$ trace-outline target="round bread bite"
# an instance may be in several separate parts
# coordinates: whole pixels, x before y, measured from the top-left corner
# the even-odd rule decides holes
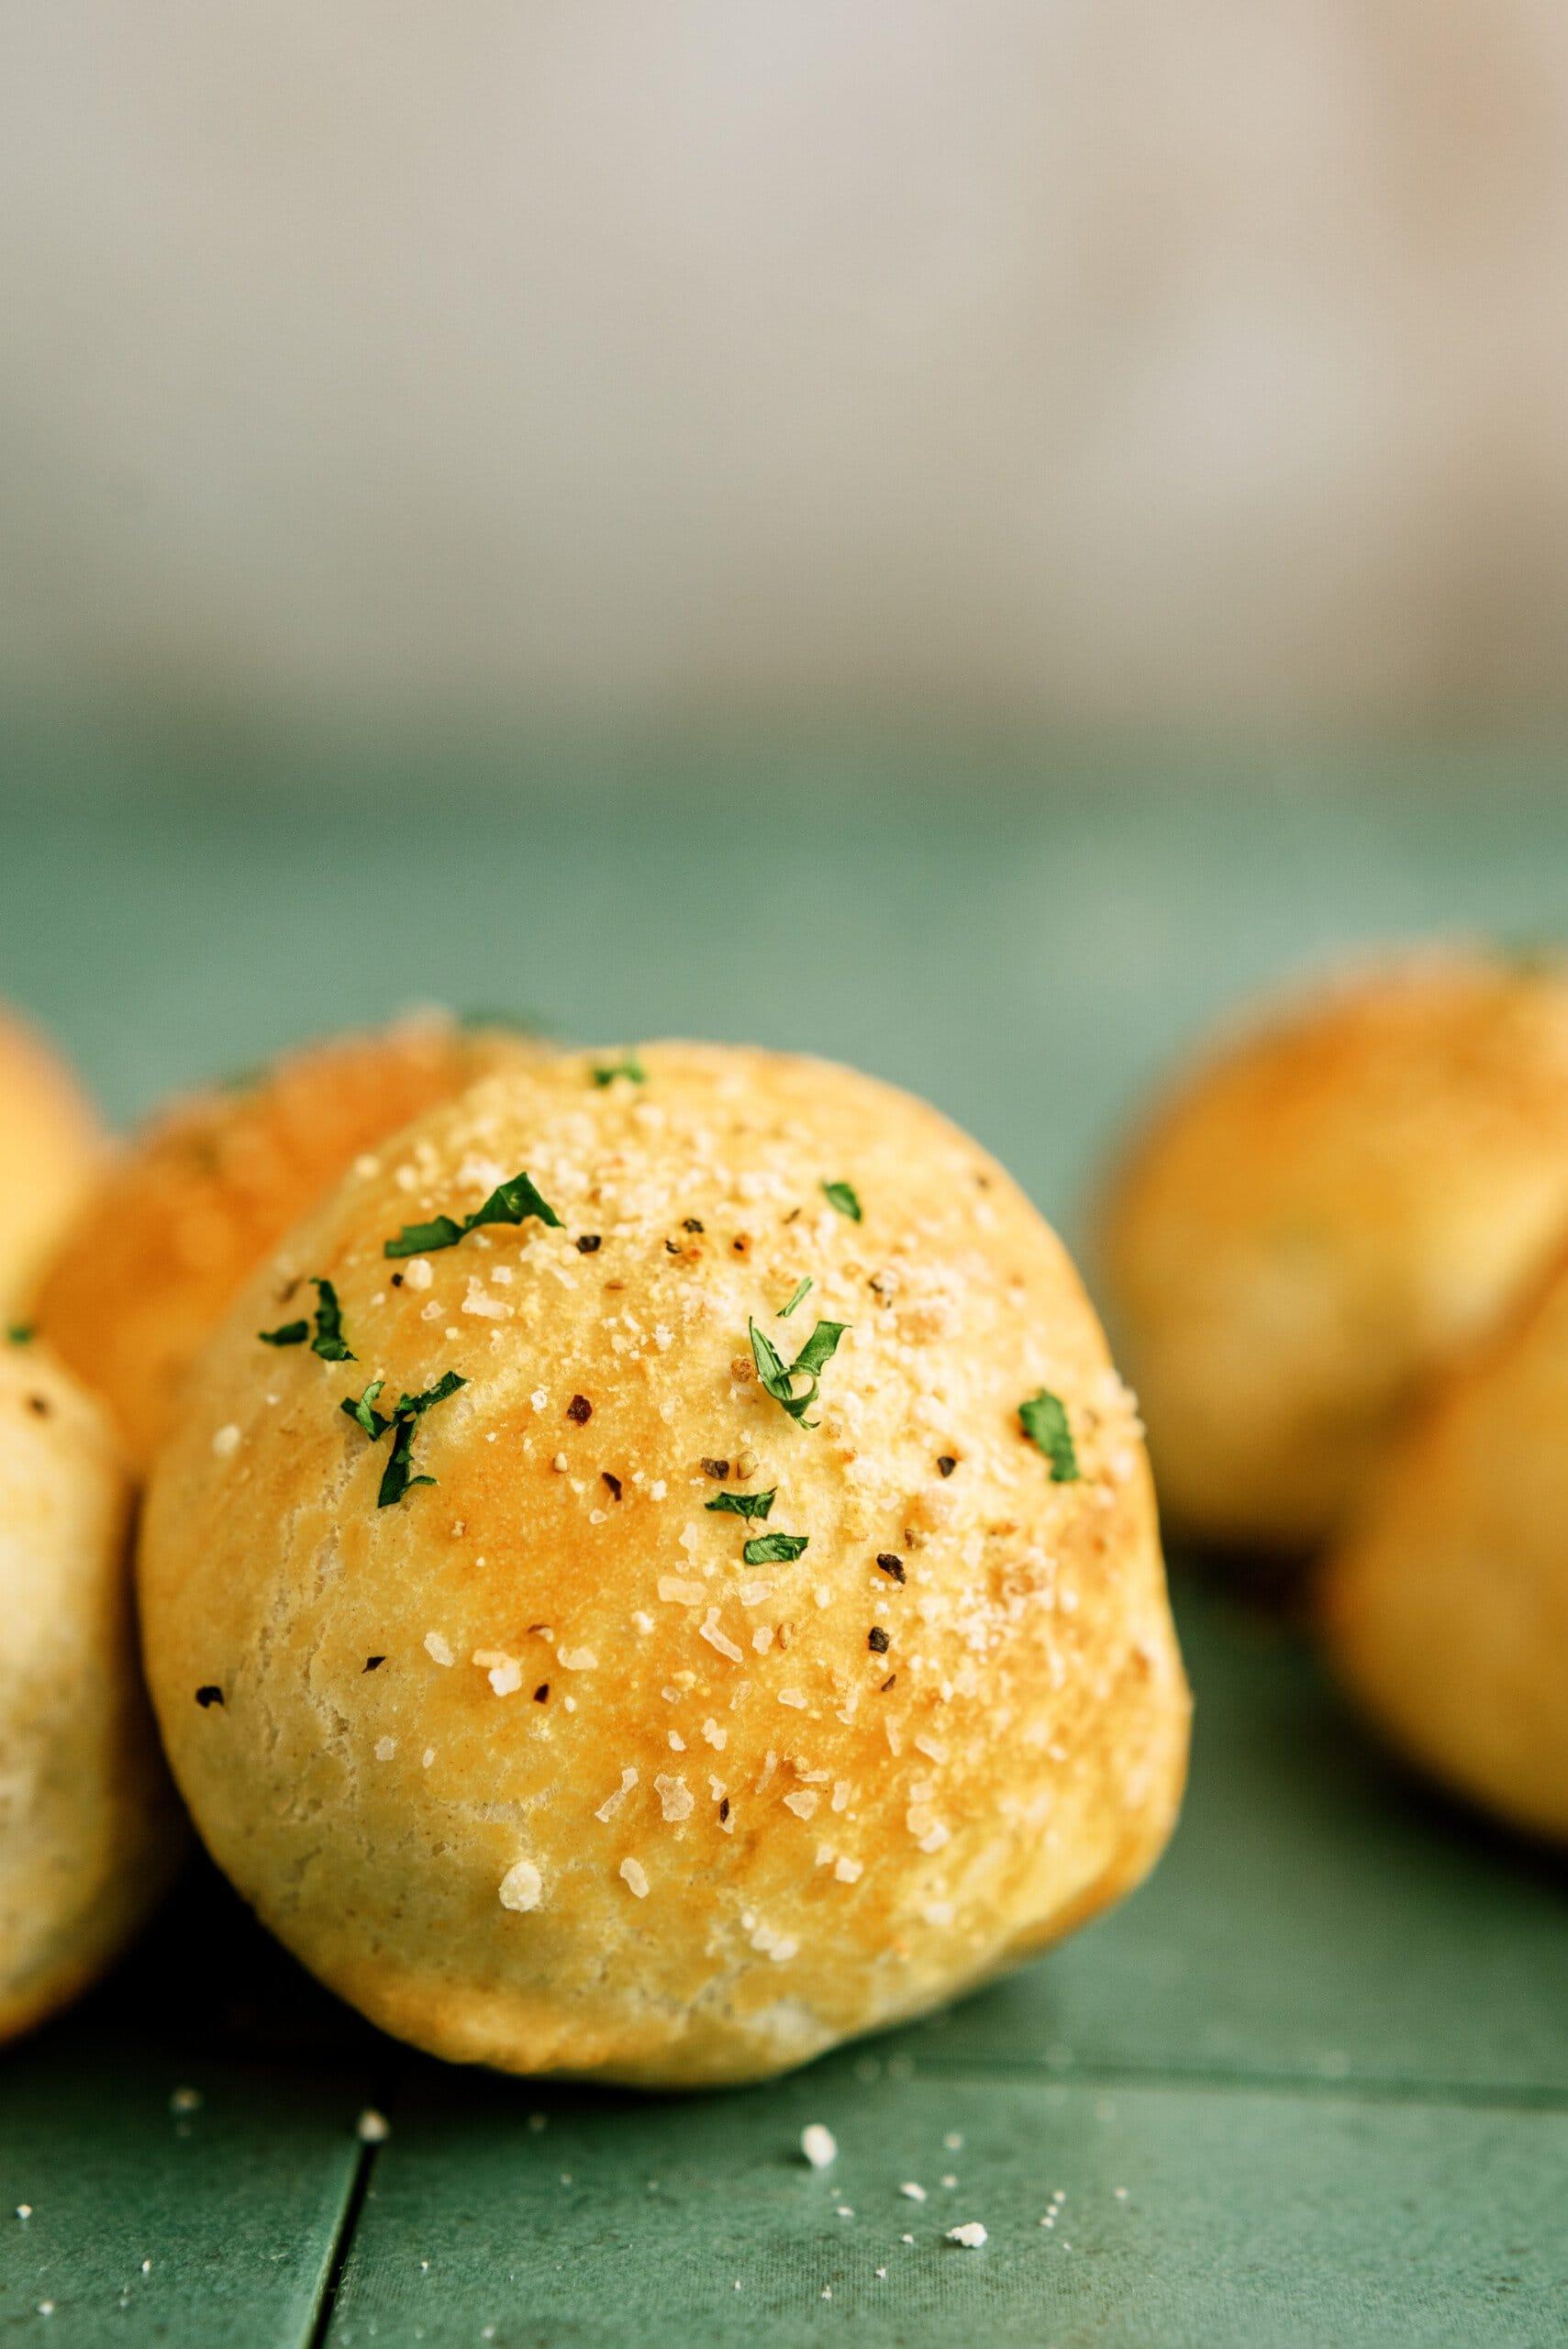
[[[1110,1326],[1144,1411],[1163,1512],[1183,1532],[1218,1542],[1301,1552],[1326,1538],[1364,1486],[1423,1381],[1530,1283],[1568,1219],[1568,963],[1530,963],[1461,949],[1426,952],[1322,985],[1275,1019],[1218,1051],[1159,1109],[1110,1189],[1102,1250]]]
[[[421,1013],[378,1031],[330,1039],[288,1052],[251,1077],[178,1099],[153,1118],[84,1203],[56,1252],[31,1303],[32,1318],[64,1361],[107,1401],[135,1463],[144,1470],[174,1418],[187,1369],[243,1285],[294,1224],[326,1195],[357,1157],[420,1112],[502,1065],[542,1049],[517,1033],[493,1027],[467,1029],[442,1013]]]
[[[1137,1419],[1062,1246],[1005,1173],[930,1108],[839,1066],[752,1051],[676,1044],[558,1059],[493,1080],[418,1122],[346,1184],[251,1288],[205,1360],[202,1397],[158,1464],[139,1564],[149,1675],[175,1774],[217,1861],[291,1949],[379,2024],[444,2057],[670,2086],[752,2079],[934,2004],[1091,1918],[1142,1877],[1171,1831],[1184,1766],[1188,1712]],[[307,1274],[334,1283],[353,1361],[333,1365],[257,1340]]]
[[[46,1252],[74,1208],[94,1171],[101,1145],[97,1121],[83,1094],[62,1063],[29,1028],[0,1008],[0,1312],[10,1316]]]
[[[1398,1748],[1447,1786],[1522,1830],[1568,1842],[1568,1258],[1562,1258],[1529,1305],[1448,1378],[1412,1427],[1325,1570],[1319,1597],[1327,1646],[1344,1682]]]
[[[35,1344],[0,1341],[0,2042],[12,2037],[63,2006],[106,1970],[158,1900],[184,1846],[184,1833],[161,1756],[137,1657],[128,1549],[131,1487],[103,1408]]]

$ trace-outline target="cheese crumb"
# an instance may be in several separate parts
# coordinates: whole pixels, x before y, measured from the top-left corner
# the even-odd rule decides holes
[[[917,2202],[924,2202],[927,2199],[926,2188],[913,2181],[903,2183],[898,2189],[902,2196]]]
[[[366,2108],[360,2113],[356,2125],[356,2134],[361,2143],[373,2144],[385,2142],[391,2133],[390,2124],[381,2112],[373,2108]]]
[[[974,2221],[959,2224],[946,2231],[946,2239],[967,2248],[977,2248],[984,2244],[988,2239],[987,2230],[981,2222]]]
[[[433,1269],[428,1258],[416,1256],[407,1261],[403,1269],[405,1285],[410,1289],[422,1291],[431,1287],[433,1277]]]
[[[836,2160],[839,2149],[835,2138],[824,2124],[817,2122],[807,2125],[803,2131],[800,2141],[801,2150],[808,2164],[815,2169],[821,2169],[829,2165]]]
[[[521,1687],[523,1675],[521,1664],[506,1652],[486,1649],[473,1651],[472,1664],[486,1670],[493,1691],[500,1698],[514,1693]]]

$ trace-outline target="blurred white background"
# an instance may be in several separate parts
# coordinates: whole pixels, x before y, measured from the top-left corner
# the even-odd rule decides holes
[[[717,711],[948,709],[1074,723],[1429,726],[1562,712],[1568,628],[1568,12],[1548,0],[52,0],[7,11],[0,115],[0,686],[15,695],[89,692],[240,708],[442,709],[661,719]]]

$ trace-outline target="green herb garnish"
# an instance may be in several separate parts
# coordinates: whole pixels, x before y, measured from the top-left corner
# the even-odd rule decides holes
[[[271,1330],[258,1332],[260,1341],[276,1347],[286,1347],[303,1343],[309,1333],[308,1319],[301,1319]]]
[[[312,1350],[325,1361],[352,1361],[357,1358],[348,1346],[343,1334],[341,1311],[334,1286],[330,1281],[316,1279],[313,1284],[317,1290],[318,1303],[315,1317],[315,1335],[311,1341]],[[302,1319],[257,1334],[261,1342],[279,1348],[303,1343],[309,1332],[310,1323]]]
[[[786,1367],[773,1344],[751,1319],[748,1324],[754,1364],[762,1386],[798,1424],[812,1429],[819,1423],[805,1419],[805,1412],[816,1399],[819,1386],[819,1373],[833,1354],[848,1325],[820,1319],[793,1363]],[[795,1391],[795,1381],[804,1375],[810,1384],[800,1393]]]
[[[395,1505],[415,1486],[435,1484],[434,1476],[411,1474],[414,1428],[418,1417],[468,1384],[462,1375],[449,1371],[434,1386],[414,1397],[404,1392],[389,1418],[373,1408],[385,1383],[382,1378],[370,1383],[360,1398],[344,1398],[339,1408],[360,1425],[373,1443],[393,1430],[393,1448],[378,1490],[378,1508]]]
[[[17,1346],[24,1346],[31,1343],[37,1334],[35,1325],[21,1323],[11,1323],[6,1326],[6,1335],[7,1343]]]
[[[779,1310],[778,1318],[788,1318],[794,1311],[813,1286],[812,1276],[806,1276],[799,1283],[788,1300]]]
[[[855,1189],[848,1181],[823,1182],[821,1187],[829,1203],[841,1214],[857,1223],[863,1219],[862,1206]]]
[[[704,1506],[708,1512],[731,1513],[747,1520],[766,1520],[776,1496],[776,1487],[763,1492],[750,1494],[723,1491]]]
[[[594,1066],[591,1073],[595,1085],[599,1088],[606,1088],[619,1076],[636,1084],[642,1084],[647,1081],[646,1074],[635,1052],[628,1052],[619,1063]]]
[[[561,1228],[561,1219],[541,1196],[525,1171],[497,1186],[481,1207],[460,1223],[447,1215],[421,1223],[405,1225],[397,1237],[384,1243],[384,1257],[398,1258],[438,1252],[457,1245],[467,1233],[485,1224],[519,1225],[531,1216],[552,1227]]]
[[[747,1541],[743,1547],[742,1556],[745,1564],[752,1565],[795,1561],[803,1553],[808,1545],[809,1536],[774,1533]]]
[[[1080,1475],[1074,1443],[1064,1406],[1059,1397],[1043,1387],[1018,1407],[1018,1415],[1025,1435],[1050,1463],[1052,1482],[1065,1483],[1078,1480]]]

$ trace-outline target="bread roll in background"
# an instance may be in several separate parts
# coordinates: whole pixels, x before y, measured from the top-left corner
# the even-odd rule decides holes
[[[97,1119],[72,1073],[32,1029],[0,1006],[0,1315],[11,1316],[43,1256],[67,1221],[92,1176],[101,1151]]]
[[[1102,1231],[1107,1319],[1146,1420],[1163,1511],[1184,1534],[1222,1543],[1303,1551],[1328,1537],[1368,1483],[1424,1381],[1508,1306],[1543,1265],[1568,1218],[1568,963],[1458,948],[1418,952],[1320,984],[1252,1031],[1223,1043],[1168,1095],[1113,1181]]]
[[[185,1845],[186,1834],[161,1756],[137,1653],[128,1550],[131,1485],[103,1408],[37,1345],[0,1340],[0,2042],[14,2036],[66,2004],[106,1969],[158,1901]]]
[[[230,1085],[214,1086],[175,1101],[153,1117],[86,1200],[62,1238],[31,1300],[31,1316],[65,1362],[108,1402],[136,1465],[144,1469],[169,1428],[189,1365],[253,1270],[365,1150],[421,1111],[500,1065],[541,1048],[498,1026],[466,1028],[443,1013],[415,1015],[382,1030],[311,1042]]]
[[[1411,1428],[1323,1573],[1320,1611],[1329,1653],[1347,1686],[1396,1747],[1451,1789],[1528,1831],[1568,1842],[1568,1257],[1561,1257],[1529,1305],[1450,1375]]]
[[[672,1044],[520,1066],[429,1115],[362,1164],[251,1285],[204,1359],[202,1388],[154,1472],[140,1552],[149,1675],[173,1770],[213,1856],[290,1948],[379,2024],[445,2057],[673,2087],[757,2078],[948,1998],[1091,1918],[1140,1880],[1171,1831],[1184,1774],[1188,1717],[1139,1425],[1064,1250],[1003,1170],[929,1108],[841,1067],[751,1051]],[[295,1313],[307,1275],[336,1285],[351,1363],[260,1343],[256,1331]],[[450,1219],[388,1255],[404,1226]],[[464,1226],[485,1204],[525,1219]]]

